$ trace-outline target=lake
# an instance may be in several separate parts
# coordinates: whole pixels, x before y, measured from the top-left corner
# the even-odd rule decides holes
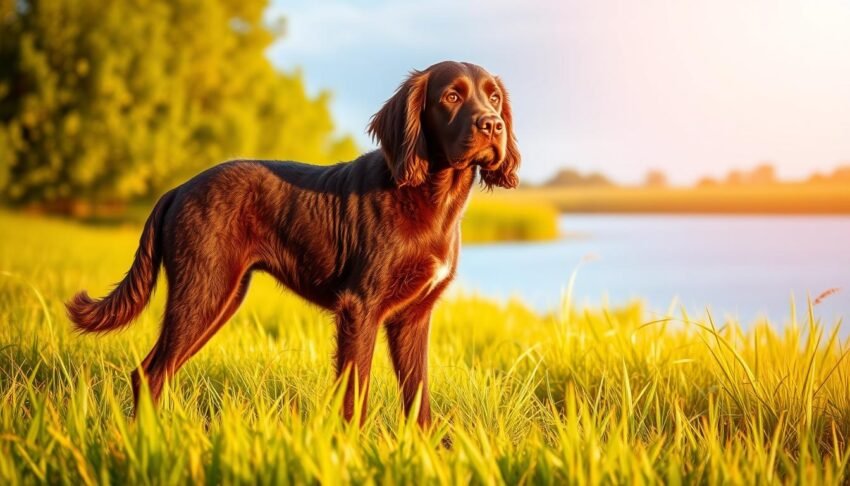
[[[814,297],[831,288],[842,288],[815,307],[816,315],[831,325],[841,316],[850,316],[850,217],[836,216],[624,215],[563,215],[559,221],[564,238],[554,242],[464,245],[458,269],[457,287],[497,298],[516,296],[540,311],[556,310],[571,275],[577,271],[572,300],[578,305],[621,305],[633,299],[643,299],[651,312],[666,315],[671,305],[685,306],[692,315],[704,316],[707,307],[719,322],[724,317],[736,317],[745,324],[763,316],[779,324],[789,322],[791,296],[795,296],[799,316],[805,316],[807,295]]]

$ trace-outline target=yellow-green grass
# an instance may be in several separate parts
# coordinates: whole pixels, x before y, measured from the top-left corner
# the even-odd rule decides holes
[[[546,204],[522,202],[506,202],[490,196],[476,193],[472,198],[464,214],[462,222],[462,238],[465,243],[481,243],[505,241],[534,241],[554,239],[558,236],[558,214],[554,207]]]
[[[154,412],[145,401],[135,422],[127,418],[131,405],[128,373],[153,343],[162,309],[165,282],[148,310],[129,329],[100,337],[73,334],[61,303],[81,287],[100,295],[127,269],[138,239],[136,228],[94,228],[0,212],[0,484],[48,482],[66,484],[274,483],[551,484],[680,482],[721,484],[783,482],[846,483],[850,424],[850,368],[844,344],[815,319],[777,331],[764,322],[744,332],[736,322],[714,323],[702,316],[682,316],[676,321],[651,320],[637,304],[621,309],[575,309],[567,302],[559,315],[539,316],[517,302],[496,302],[456,292],[440,303],[434,314],[430,360],[435,429],[424,434],[401,418],[396,386],[383,342],[376,352],[370,414],[362,429],[342,423],[332,381],[333,326],[328,315],[284,293],[268,279],[257,278],[241,311],[177,376],[167,389],[161,408]]]
[[[769,214],[850,214],[850,186],[826,184],[788,184],[775,186],[726,186],[691,188],[653,188],[631,187],[593,188],[524,188],[517,190],[496,192],[493,197],[508,203],[549,204],[562,212],[578,213],[684,213]]]

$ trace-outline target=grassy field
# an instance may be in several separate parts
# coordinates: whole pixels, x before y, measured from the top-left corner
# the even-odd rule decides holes
[[[543,204],[551,206],[562,212],[579,213],[714,213],[737,214],[850,214],[850,186],[834,184],[787,184],[774,186],[705,187],[699,188],[653,188],[631,187],[591,188],[526,188],[510,191],[497,191],[490,197],[504,203],[513,204]]]
[[[370,415],[363,429],[341,423],[331,364],[333,330],[329,316],[285,294],[267,279],[257,278],[241,311],[171,382],[161,409],[155,412],[145,402],[136,421],[127,419],[131,404],[128,373],[153,344],[162,308],[162,290],[134,327],[102,338],[72,334],[61,303],[82,287],[100,295],[127,270],[139,235],[134,228],[97,228],[0,212],[0,483],[122,484],[223,483],[369,483],[460,484],[671,483],[745,484],[786,482],[841,484],[847,482],[850,428],[850,366],[843,343],[814,317],[777,333],[765,322],[743,331],[737,323],[714,323],[700,314],[668,321],[651,318],[637,304],[621,309],[576,309],[566,300],[557,315],[539,316],[517,302],[496,302],[455,292],[438,305],[432,334],[431,361],[435,431],[425,434],[401,418],[397,388],[382,342],[376,354]]]

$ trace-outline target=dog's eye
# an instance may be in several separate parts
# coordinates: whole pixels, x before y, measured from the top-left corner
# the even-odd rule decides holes
[[[499,94],[495,93],[491,95],[490,98],[491,103],[496,104],[498,104],[500,100],[500,98]]]
[[[445,100],[449,103],[457,103],[460,99],[459,95],[455,93],[450,93],[446,95]]]

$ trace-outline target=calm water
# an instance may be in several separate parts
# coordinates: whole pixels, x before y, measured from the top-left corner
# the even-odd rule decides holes
[[[638,297],[646,302],[650,310],[664,314],[671,304],[684,305],[691,313],[703,315],[707,306],[716,317],[736,317],[746,322],[764,315],[780,324],[789,320],[791,294],[795,296],[800,312],[804,312],[807,293],[813,297],[830,288],[843,289],[816,307],[816,315],[831,323],[841,316],[850,317],[850,217],[780,216],[566,215],[560,221],[562,232],[568,236],[556,242],[523,244],[466,245],[463,249],[458,271],[459,287],[495,297],[518,296],[539,310],[555,309],[572,273],[579,267],[573,293],[575,303],[597,305],[606,301],[614,306]]]

